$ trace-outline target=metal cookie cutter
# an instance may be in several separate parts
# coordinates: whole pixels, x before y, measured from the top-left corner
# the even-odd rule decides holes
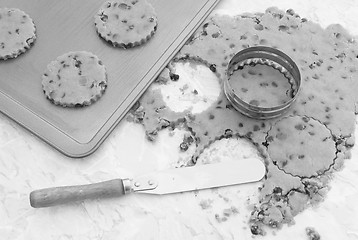
[[[300,89],[301,81],[300,71],[294,61],[284,53],[276,49],[262,46],[253,47],[247,48],[237,53],[231,60],[228,67],[224,81],[224,91],[226,96],[236,110],[249,117],[257,119],[268,119],[277,117],[286,112],[296,99]],[[241,99],[234,91],[230,84],[230,77],[234,71],[241,69],[246,65],[250,65],[263,64],[271,66],[277,69],[288,78],[292,88],[292,96],[289,100],[282,104],[268,107],[262,107],[250,104]]]

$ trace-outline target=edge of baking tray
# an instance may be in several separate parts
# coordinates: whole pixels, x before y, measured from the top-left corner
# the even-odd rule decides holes
[[[67,156],[75,158],[84,157],[89,155],[96,151],[103,142],[118,124],[131,107],[136,102],[149,86],[195,31],[208,16],[218,3],[221,0],[208,0],[206,3],[185,28],[178,37],[163,54],[161,58],[157,61],[142,80],[121,104],[97,133],[89,143],[80,143],[63,133],[59,134],[60,130],[43,119],[14,99],[0,90],[0,111],[19,124],[30,131],[56,149]],[[161,66],[158,68],[155,66]],[[159,69],[156,71],[153,69]]]

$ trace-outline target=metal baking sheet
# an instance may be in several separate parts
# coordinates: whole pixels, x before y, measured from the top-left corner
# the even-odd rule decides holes
[[[94,24],[94,16],[104,1],[90,0],[0,0],[0,7],[14,7],[22,10],[29,14],[34,21],[37,29],[37,40],[32,48],[17,58],[5,61],[0,61],[0,111],[7,115],[57,149],[70,157],[82,157],[93,153],[130,108],[215,6],[219,0],[148,0],[155,8],[158,19],[158,29],[152,39],[142,46],[130,49],[114,48],[97,36]],[[106,67],[108,75],[108,86],[106,91],[99,101],[89,107],[79,108],[65,108],[54,105],[46,99],[42,91],[41,77],[48,63],[66,52],[81,50],[92,52],[100,58]]]

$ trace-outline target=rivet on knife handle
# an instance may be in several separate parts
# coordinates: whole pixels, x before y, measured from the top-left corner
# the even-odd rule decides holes
[[[148,177],[144,177],[142,178],[137,178],[134,180],[133,181],[132,190],[135,192],[145,191],[148,190],[152,190],[158,187],[158,183],[154,178]]]

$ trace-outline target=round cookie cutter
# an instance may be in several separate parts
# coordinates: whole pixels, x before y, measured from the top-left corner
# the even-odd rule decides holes
[[[298,67],[292,59],[284,53],[274,48],[262,46],[253,47],[247,48],[239,52],[233,57],[229,63],[224,81],[224,91],[227,98],[236,110],[249,117],[257,119],[268,119],[277,117],[286,112],[296,99],[300,90],[301,82],[301,76]],[[292,98],[280,105],[276,105],[271,107],[262,107],[250,104],[241,99],[230,85],[230,76],[233,72],[243,68],[246,65],[250,65],[253,64],[265,64],[273,67],[277,69],[288,78],[292,87]]]

